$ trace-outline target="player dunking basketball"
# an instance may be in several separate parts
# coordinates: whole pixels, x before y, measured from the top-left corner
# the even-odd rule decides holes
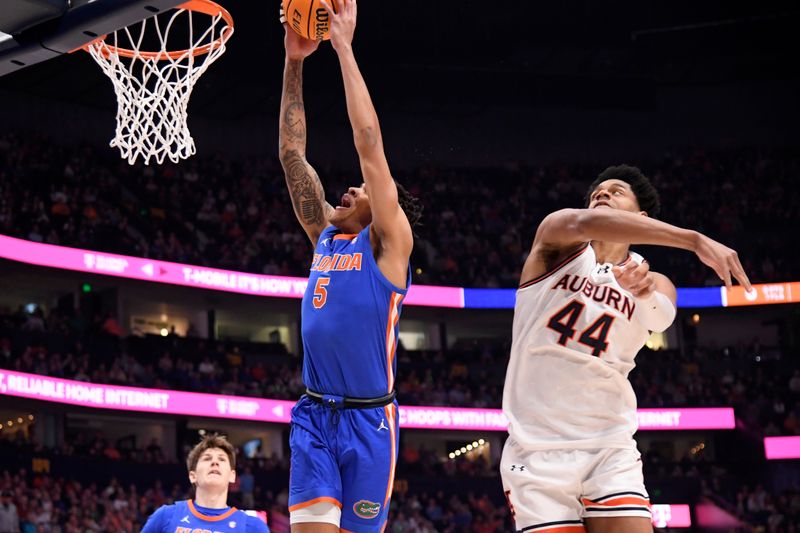
[[[326,202],[320,179],[306,159],[306,129],[302,87],[303,61],[320,43],[303,39],[285,26],[286,59],[280,121],[280,156],[295,213],[315,248],[306,292],[302,303],[303,379],[308,391],[292,410],[289,516],[293,532],[379,532],[385,526],[397,455],[398,423],[394,387],[396,366],[395,351],[401,306],[410,282],[409,260],[413,244],[411,227],[420,215],[415,199],[393,181],[384,152],[377,116],[351,47],[356,24],[356,0],[338,0],[338,14],[322,2],[330,17],[330,40],[338,56],[345,87],[346,102],[364,182],[363,186],[349,188],[336,208]]]
[[[531,251],[524,265],[516,297],[511,354],[504,390],[503,409],[511,424],[500,467],[504,486],[519,532],[652,532],[649,498],[644,486],[641,461],[633,436],[637,428],[635,396],[627,376],[635,364],[634,357],[653,331],[665,331],[675,318],[676,289],[666,276],[651,271],[642,257],[629,251],[630,244],[650,244],[691,250],[730,287],[732,275],[750,291],[750,284],[735,251],[699,233],[654,220],[660,207],[657,192],[639,169],[625,165],[607,168],[590,187],[586,209],[566,209],[549,214],[538,227]]]

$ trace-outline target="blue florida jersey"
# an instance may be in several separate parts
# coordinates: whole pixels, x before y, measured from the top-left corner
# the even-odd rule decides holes
[[[270,533],[269,528],[260,520],[232,507],[221,509],[212,509],[198,506],[191,500],[183,500],[171,505],[162,505],[148,520],[140,533]]]
[[[408,288],[395,287],[379,270],[372,251],[369,225],[356,235],[340,233],[336,227],[330,226],[320,234],[311,265],[308,285],[302,303],[302,334],[304,354],[303,379],[306,386],[315,392],[359,398],[376,398],[388,394],[394,387],[396,366],[395,353],[401,307]],[[410,285],[411,273],[409,265],[407,285]]]

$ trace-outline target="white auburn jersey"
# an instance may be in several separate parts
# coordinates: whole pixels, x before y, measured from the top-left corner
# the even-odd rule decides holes
[[[503,411],[509,421],[509,435],[523,447],[534,449],[561,449],[624,448],[635,445],[632,438],[637,428],[636,399],[627,375],[635,367],[634,358],[651,333],[637,321],[634,312],[636,304],[632,295],[620,287],[610,270],[611,265],[598,265],[593,248],[588,244],[545,274],[522,285],[516,293],[511,352],[504,388]],[[641,255],[631,253],[626,261],[643,262]]]

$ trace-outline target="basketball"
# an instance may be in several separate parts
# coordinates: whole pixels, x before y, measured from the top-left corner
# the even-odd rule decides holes
[[[287,23],[296,33],[305,38],[315,40],[329,40],[329,15],[318,0],[282,0],[282,4]],[[336,0],[330,0],[329,3],[338,14],[338,8]]]

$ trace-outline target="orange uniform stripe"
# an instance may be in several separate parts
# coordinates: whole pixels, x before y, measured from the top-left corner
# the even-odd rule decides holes
[[[356,237],[357,237],[358,234],[336,234],[338,235],[334,235],[333,240],[351,240]]]
[[[394,319],[392,325],[392,333],[394,338],[396,328],[399,321],[400,315],[399,306],[404,297],[400,294],[397,294],[396,299],[394,306]],[[389,362],[390,367],[393,366],[395,354],[396,354],[396,346],[397,344],[396,339],[393,338],[390,355]],[[389,387],[387,392],[391,392],[394,388],[394,375],[393,380]]]
[[[403,297],[401,294],[393,292],[390,298],[390,303],[387,321],[386,340],[387,374],[388,392],[392,392],[394,383],[393,362],[396,346],[395,337],[395,328],[399,319],[399,303]]]
[[[387,488],[384,501],[384,509],[387,507],[392,494],[396,463],[396,448],[395,415],[395,408],[394,404],[390,404],[384,407],[385,414],[386,414],[389,427],[391,442],[391,460],[389,475],[389,479],[387,484]]]
[[[388,312],[385,339],[386,358],[388,362],[390,358],[390,343],[392,334],[392,330],[391,326],[393,309],[394,293],[390,297],[390,304]],[[389,391],[391,391],[392,381],[392,366],[387,363],[387,380]]]
[[[602,502],[598,503],[585,498],[581,499],[584,506],[590,506],[612,507],[624,505],[641,505],[650,507],[650,503],[649,500],[632,496],[615,498]]]
[[[394,389],[394,381],[393,366],[396,348],[395,329],[399,320],[399,305],[403,298],[402,294],[393,291],[390,297],[390,302],[387,320],[386,339],[387,375],[388,393]],[[396,467],[396,411],[394,403],[384,406],[384,410],[389,428],[391,443],[391,454],[389,474],[386,492],[383,505],[384,510],[388,506],[392,493]],[[381,531],[384,531],[388,522],[387,520],[383,525]]]
[[[197,510],[192,500],[188,500],[188,506],[191,513],[196,517],[203,520],[214,522],[223,520],[229,517],[238,510],[234,507],[232,507],[226,512],[221,515],[215,516],[208,516],[201,513]]]
[[[290,512],[308,507],[317,503],[324,502],[328,502],[332,503],[341,509],[343,505],[337,499],[330,497],[320,497],[314,499],[299,503],[289,507]]]

